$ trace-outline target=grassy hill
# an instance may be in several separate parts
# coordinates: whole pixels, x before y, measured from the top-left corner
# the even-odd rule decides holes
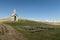
[[[8,21],[2,22],[5,24],[7,24],[11,26],[24,35],[24,37],[25,37],[29,40],[60,40],[60,25],[51,25],[47,23],[43,22],[39,22],[28,20],[19,20],[18,22],[14,22]]]

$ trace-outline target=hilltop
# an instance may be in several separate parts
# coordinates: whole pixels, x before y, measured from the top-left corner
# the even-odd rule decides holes
[[[10,19],[7,20],[7,19],[3,19],[7,21],[0,22],[3,24],[8,25],[20,33],[20,36],[22,33],[23,38],[26,38],[26,40],[60,40],[60,30],[59,32],[60,28],[60,25],[51,25],[50,23],[46,22],[40,22],[29,20],[23,19],[19,19],[19,21],[18,22],[14,22],[10,21]],[[16,36],[15,34],[14,36]],[[8,26],[7,27],[8,29]],[[18,36],[17,35],[17,37],[18,37]],[[21,36],[20,37],[21,39]],[[15,40],[16,40],[16,39],[15,38]],[[23,40],[23,39],[22,38],[22,40]]]

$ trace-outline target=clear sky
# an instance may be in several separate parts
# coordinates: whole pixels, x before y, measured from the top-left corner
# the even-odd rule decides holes
[[[43,20],[49,21],[47,20],[52,21],[60,21],[60,0],[0,0],[0,18],[12,17],[11,16],[11,15],[13,11],[14,7],[15,8],[20,19],[21,18],[34,20],[38,20],[45,21]]]

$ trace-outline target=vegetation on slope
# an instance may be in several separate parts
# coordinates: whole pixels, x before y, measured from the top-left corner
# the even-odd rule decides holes
[[[20,33],[24,34],[24,37],[26,37],[28,40],[60,40],[60,29],[59,28],[60,28],[60,25],[50,25],[42,22],[29,21],[29,20],[21,20],[17,22],[9,22],[10,21],[2,22],[6,24],[11,25],[12,27],[15,28],[16,30],[19,31]],[[31,30],[37,30],[42,28],[39,28],[39,27],[43,27],[42,29],[44,29],[46,27],[48,30],[44,30],[42,31],[41,30],[36,32],[31,32]],[[48,28],[57,28],[55,30],[50,30]],[[29,28],[33,28],[33,29],[29,29]],[[38,27],[38,28],[37,28]],[[27,29],[26,29],[27,28]]]

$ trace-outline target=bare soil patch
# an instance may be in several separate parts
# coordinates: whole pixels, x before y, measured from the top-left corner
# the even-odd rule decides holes
[[[8,25],[4,24],[0,24],[0,40],[27,40],[27,38],[25,38],[23,34],[17,31],[12,27]]]

